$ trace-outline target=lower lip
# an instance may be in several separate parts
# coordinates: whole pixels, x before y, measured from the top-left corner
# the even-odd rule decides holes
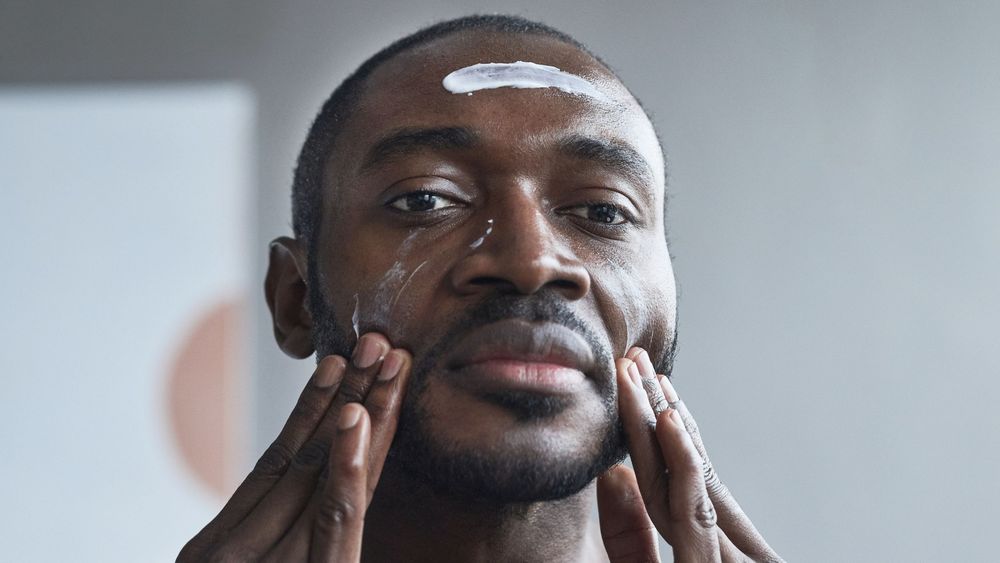
[[[553,394],[566,394],[576,392],[584,385],[586,377],[580,370],[557,364],[508,360],[491,360],[467,365],[457,370],[455,379],[461,386],[480,391],[523,391]]]

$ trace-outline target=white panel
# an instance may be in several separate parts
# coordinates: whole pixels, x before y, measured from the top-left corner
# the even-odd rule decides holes
[[[176,453],[166,411],[166,375],[172,355],[199,312],[217,301],[246,293],[247,254],[244,243],[252,188],[250,180],[254,101],[247,91],[232,85],[173,87],[0,90],[0,231],[3,272],[0,282],[3,391],[0,397],[0,438],[5,456],[0,485],[0,518],[6,561],[172,561],[181,545],[218,510],[221,500],[194,479]]]

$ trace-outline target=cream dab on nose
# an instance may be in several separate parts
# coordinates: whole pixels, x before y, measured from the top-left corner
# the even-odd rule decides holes
[[[501,88],[554,88],[570,94],[587,96],[605,102],[609,100],[593,83],[577,75],[563,71],[556,67],[521,61],[510,63],[481,63],[465,67],[449,73],[442,81],[443,87],[450,92],[457,94],[470,94],[478,90]]]

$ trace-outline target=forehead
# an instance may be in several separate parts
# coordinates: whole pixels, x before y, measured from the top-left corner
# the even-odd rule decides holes
[[[652,125],[635,99],[620,81],[590,55],[565,42],[544,36],[473,32],[460,32],[430,42],[397,55],[376,69],[363,84],[352,113],[338,137],[327,171],[339,176],[357,171],[367,149],[392,132],[412,128],[465,127],[487,140],[523,151],[554,144],[572,134],[598,138],[632,147],[648,162],[652,173],[662,188],[663,178],[662,154]],[[442,84],[444,77],[456,70],[482,63],[510,63],[522,61],[551,66],[580,77],[593,84],[605,96],[603,100],[550,88],[521,89],[507,87],[474,91],[471,95],[450,93]]]

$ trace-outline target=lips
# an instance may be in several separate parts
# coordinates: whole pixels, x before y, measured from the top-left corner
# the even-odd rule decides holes
[[[459,386],[479,392],[522,391],[555,394],[572,393],[586,382],[586,374],[593,371],[595,360],[593,352],[582,336],[565,326],[553,323],[534,323],[516,319],[496,322],[478,328],[459,341],[454,351],[445,364]]]

